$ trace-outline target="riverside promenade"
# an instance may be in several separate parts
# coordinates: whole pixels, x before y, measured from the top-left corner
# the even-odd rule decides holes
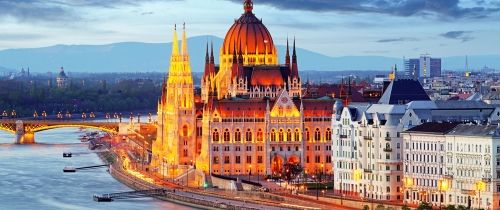
[[[163,196],[154,196],[158,199],[193,207],[203,209],[223,209],[246,210],[262,210],[266,209],[273,210],[300,209],[306,209],[303,207],[299,208],[275,203],[257,202],[244,199],[240,199],[232,197],[225,197],[224,195],[202,192],[196,189],[190,189],[176,185],[172,183],[159,180],[154,177],[150,177],[138,172],[130,173],[130,170],[125,170],[116,155],[116,152],[110,152],[100,153],[99,155],[101,159],[110,165],[109,172],[114,178],[135,190],[143,190],[163,188],[170,190]]]

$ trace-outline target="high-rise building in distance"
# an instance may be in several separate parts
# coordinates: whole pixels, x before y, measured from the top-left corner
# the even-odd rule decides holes
[[[441,58],[433,58],[428,55],[429,54],[425,54],[420,56],[420,58],[416,58],[410,59],[405,60],[405,72],[404,74],[406,78],[416,79],[441,76]]]

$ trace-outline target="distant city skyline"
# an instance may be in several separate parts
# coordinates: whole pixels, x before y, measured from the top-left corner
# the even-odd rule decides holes
[[[306,3],[296,0],[255,0],[254,14],[261,18],[273,35],[274,41],[279,44],[284,44],[287,37],[297,37],[297,46],[330,56],[375,55],[398,57],[416,57],[425,52],[437,57],[464,55],[475,55],[500,54],[500,50],[491,46],[500,46],[500,2],[489,0],[478,1],[452,0],[435,1],[415,0],[402,0],[397,2],[386,0],[329,1],[311,0]],[[145,1],[119,0],[106,1],[88,0],[71,1],[55,0],[51,1],[33,0],[20,1],[2,0],[0,4],[0,49],[41,47],[62,44],[102,44],[133,41],[141,42],[166,43],[172,40],[171,30],[174,24],[186,23],[189,36],[214,35],[223,38],[229,26],[243,12],[241,0],[216,0],[212,1],[190,0],[149,0]]]

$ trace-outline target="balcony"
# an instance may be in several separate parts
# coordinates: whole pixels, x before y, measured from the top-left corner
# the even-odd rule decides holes
[[[445,177],[443,178],[448,179],[453,179],[453,175],[448,174],[443,176]]]
[[[364,136],[364,138],[363,136],[364,140],[373,140],[372,137],[368,136]]]
[[[489,183],[491,182],[491,178],[482,178],[482,182]]]
[[[385,138],[386,141],[391,141],[391,137],[388,136],[386,137]]]
[[[392,152],[392,148],[384,148],[383,151],[388,152]]]
[[[341,134],[340,136],[339,134],[340,138],[347,138],[347,135],[345,135]]]
[[[367,173],[372,173],[373,172],[372,169],[364,169],[364,172]]]

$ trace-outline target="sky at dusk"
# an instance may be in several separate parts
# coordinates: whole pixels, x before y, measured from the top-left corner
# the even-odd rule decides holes
[[[254,0],[254,12],[264,23],[271,32],[276,43],[285,45],[287,37],[296,37],[298,46],[331,56],[374,55],[397,57],[412,57],[424,53],[439,56],[500,54],[500,0],[262,0]],[[243,13],[242,0],[73,0],[0,0],[0,49],[41,47],[62,44],[106,44],[120,42],[171,42],[173,24],[186,22],[188,36],[211,35],[223,37],[235,19]]]

